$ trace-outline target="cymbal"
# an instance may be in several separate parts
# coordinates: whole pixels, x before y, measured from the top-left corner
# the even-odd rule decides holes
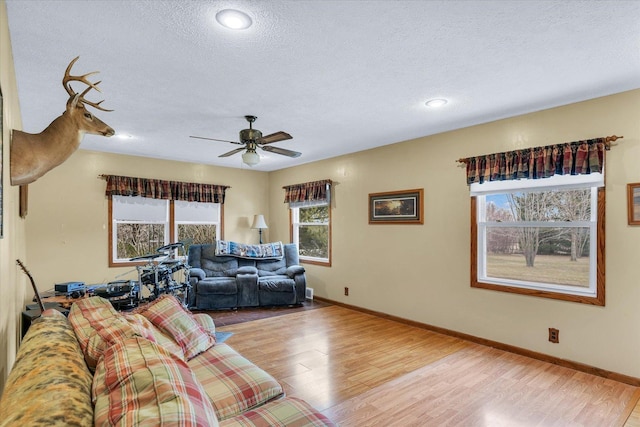
[[[166,252],[174,250],[178,248],[180,248],[184,247],[184,243],[182,242],[176,242],[157,248],[157,252]]]
[[[142,260],[158,258],[164,255],[158,254],[146,254],[148,255],[144,255],[135,257],[129,259],[129,261],[133,261]]]

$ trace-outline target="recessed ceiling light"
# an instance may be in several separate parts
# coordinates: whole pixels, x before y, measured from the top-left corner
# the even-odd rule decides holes
[[[221,11],[216,14],[216,20],[223,26],[227,28],[238,30],[243,30],[248,28],[252,25],[252,21],[250,17],[245,13],[237,10],[231,9],[226,9]]]
[[[448,103],[449,102],[445,99],[439,98],[441,99],[432,99],[424,103],[428,107],[440,107]]]

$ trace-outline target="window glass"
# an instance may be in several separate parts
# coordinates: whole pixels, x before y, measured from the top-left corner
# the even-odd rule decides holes
[[[155,252],[157,248],[166,244],[168,235],[169,201],[139,197],[112,196],[112,237],[114,241],[112,247],[113,251],[112,258],[114,262],[124,262],[132,258]]]
[[[214,243],[218,234],[218,228],[220,224],[220,204],[214,203],[206,203],[179,201],[174,202],[176,230],[176,240],[185,243],[185,254],[188,253],[189,246],[193,244],[210,244]]]
[[[325,204],[291,208],[293,241],[298,245],[301,260],[322,263],[326,264],[330,262],[330,208],[328,204],[324,203]]]
[[[598,190],[596,185],[585,183],[576,186],[542,187],[528,189],[520,187],[508,192],[508,187],[499,192],[478,195],[472,225],[476,229],[471,238],[477,241],[471,245],[478,249],[472,253],[472,286],[550,297],[563,295],[557,299],[565,299],[596,304],[604,303],[604,277],[597,272],[603,270],[603,252],[597,250],[604,245],[604,226],[598,222],[598,211],[604,211],[604,196],[600,204],[599,190],[604,195],[604,189]],[[514,180],[512,187],[518,186],[519,182]]]
[[[184,252],[181,248],[175,255],[180,256],[187,254],[189,245],[211,243],[221,234],[220,228],[222,212],[221,204],[214,203],[205,203],[178,201],[171,203],[167,200],[155,199],[140,197],[112,196],[111,201],[111,238],[110,242],[111,264],[127,263],[132,258],[156,252],[158,248],[167,244],[179,241],[185,243]],[[174,224],[169,223],[170,217],[174,217]]]

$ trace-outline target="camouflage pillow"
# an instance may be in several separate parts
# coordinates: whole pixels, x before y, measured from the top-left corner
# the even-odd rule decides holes
[[[91,390],[92,376],[87,367],[75,336],[66,318],[57,310],[46,310],[43,315],[32,323],[23,340],[17,354],[15,363],[7,379],[0,403],[0,427],[23,426],[38,427],[50,426],[58,419],[58,425],[93,426],[93,409],[91,399]]]

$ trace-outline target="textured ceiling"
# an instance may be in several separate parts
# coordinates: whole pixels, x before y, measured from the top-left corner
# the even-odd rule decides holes
[[[103,94],[87,95],[90,100],[106,99],[102,105],[115,111],[95,113],[128,140],[87,135],[80,148],[243,168],[240,154],[219,159],[218,155],[238,147],[229,143],[191,139],[191,135],[238,141],[238,131],[247,127],[243,115],[258,115],[255,127],[266,134],[282,130],[291,134],[293,139],[272,145],[304,153],[295,159],[260,151],[261,161],[254,169],[267,171],[278,169],[640,87],[640,1],[132,1],[103,0],[82,1],[6,0],[24,130],[37,134],[64,110],[67,95],[60,83],[66,65],[79,54],[73,74],[99,70]],[[244,31],[226,29],[215,23],[215,13],[226,8],[238,8],[250,15],[255,25]],[[439,110],[424,107],[426,99],[445,97],[450,102]]]

